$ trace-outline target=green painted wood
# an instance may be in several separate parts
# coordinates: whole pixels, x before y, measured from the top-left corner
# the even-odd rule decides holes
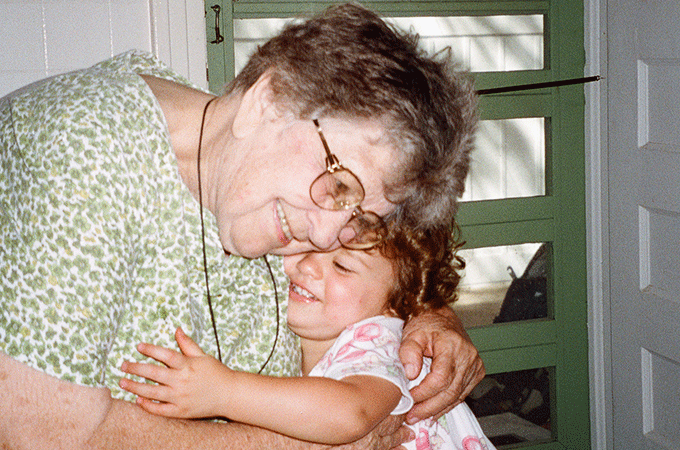
[[[480,120],[492,120],[516,118],[537,117],[550,117],[552,109],[548,106],[552,103],[552,96],[547,93],[536,92],[531,94],[514,95],[482,96],[479,100]]]
[[[557,340],[557,331],[558,327],[554,320],[541,319],[530,321],[512,322],[470,329],[468,332],[478,350],[483,353],[497,351],[514,350],[534,346],[554,345]]]
[[[464,248],[493,247],[491,246],[510,245],[525,243],[534,243],[551,242],[555,239],[554,230],[554,222],[551,220],[538,220],[534,221],[526,221],[466,226],[461,227],[462,233],[462,238],[465,242]]]
[[[539,197],[515,198],[461,203],[457,217],[458,224],[465,226],[483,224],[538,220],[545,219],[552,219],[555,215],[555,198],[548,196],[543,196]]]
[[[233,79],[234,67],[233,26],[233,15],[232,2],[229,0],[205,0],[204,4],[206,13],[206,41],[208,68],[208,78],[209,90],[213,93],[218,94],[222,92],[225,85]],[[215,39],[216,35],[215,30],[215,11],[211,8],[216,5],[220,7],[220,27],[221,33],[224,39],[221,43],[212,43]]]
[[[560,361],[555,373],[555,417],[554,430],[559,442],[565,443],[565,448],[583,449],[590,448],[590,428],[588,386],[588,365],[585,215],[585,151],[584,128],[584,89],[578,86],[555,88],[553,101],[552,128],[552,195],[559,200],[555,220],[556,239],[553,243],[554,256],[554,312],[559,338],[557,343]],[[561,79],[582,76],[585,59],[583,37],[583,6],[581,0],[555,1],[552,6],[551,37],[551,68]]]
[[[555,344],[550,344],[546,345],[539,345],[519,348],[500,350],[492,350],[481,352],[480,353],[488,374],[511,372],[528,369],[552,367],[556,366],[560,355]]]

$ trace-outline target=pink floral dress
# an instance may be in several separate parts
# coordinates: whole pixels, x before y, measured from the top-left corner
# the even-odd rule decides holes
[[[382,316],[376,316],[354,324],[347,328],[337,339],[332,347],[312,370],[308,376],[320,376],[338,380],[351,375],[366,375],[379,377],[394,383],[401,391],[402,397],[396,408],[392,411],[393,415],[403,414],[410,410],[414,403],[408,389],[419,384],[429,371],[431,361],[426,358],[420,376],[412,382],[408,380],[398,355],[404,321],[400,319]],[[416,434],[416,440],[403,445],[410,450],[496,450],[484,434],[477,420],[467,405],[462,403],[437,421],[425,420],[411,426]]]

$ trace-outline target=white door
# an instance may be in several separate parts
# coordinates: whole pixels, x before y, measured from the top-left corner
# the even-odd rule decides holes
[[[610,231],[610,262],[612,335],[613,441],[615,450],[680,449],[680,2],[676,0],[610,0],[608,4],[608,136]]]

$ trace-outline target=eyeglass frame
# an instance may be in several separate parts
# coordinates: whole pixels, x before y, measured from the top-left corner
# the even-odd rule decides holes
[[[359,218],[364,217],[369,223],[373,217],[379,239],[372,243],[356,246],[349,246],[344,243],[338,238],[342,247],[350,249],[370,249],[383,242],[387,234],[387,227],[383,219],[373,211],[363,210],[360,206],[361,201],[365,198],[365,190],[360,180],[353,172],[342,165],[336,155],[331,152],[329,146],[320,126],[318,119],[312,119],[322,143],[326,154],[326,170],[316,177],[310,186],[309,191],[310,197],[315,205],[325,210],[334,211],[347,210],[353,207],[352,216],[343,227],[343,231],[348,226],[352,229],[351,223]],[[323,177],[327,174],[331,175],[340,171],[345,171],[354,179],[361,190],[361,199],[354,205],[347,205],[346,207],[333,209],[324,207],[315,200],[312,194],[313,186]],[[370,228],[361,227],[362,230],[370,230]],[[360,235],[358,232],[355,237]]]

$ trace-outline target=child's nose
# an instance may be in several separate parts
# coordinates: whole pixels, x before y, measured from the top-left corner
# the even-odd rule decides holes
[[[321,267],[320,260],[321,254],[314,252],[309,252],[302,257],[298,262],[296,266],[301,273],[314,279],[321,279],[323,271]]]

